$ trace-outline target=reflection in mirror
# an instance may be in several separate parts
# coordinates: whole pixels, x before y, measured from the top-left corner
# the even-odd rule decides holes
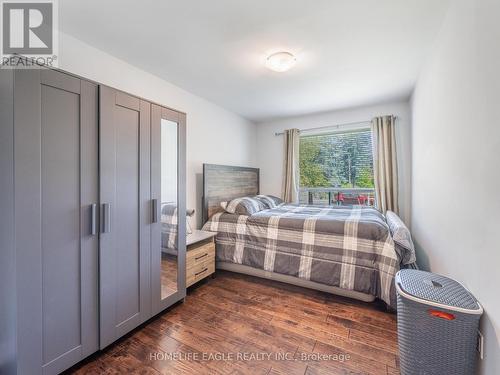
[[[177,168],[178,164],[177,139],[178,123],[162,119],[160,128],[161,138],[161,224],[162,228],[161,239],[161,298],[163,299],[173,294],[177,291],[177,270],[178,264],[177,260],[178,236],[177,183]]]

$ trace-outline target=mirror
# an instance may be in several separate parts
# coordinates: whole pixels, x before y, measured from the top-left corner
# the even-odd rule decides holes
[[[161,143],[161,248],[161,298],[163,299],[177,292],[178,278],[178,169],[178,124],[169,120],[161,119],[160,131]]]

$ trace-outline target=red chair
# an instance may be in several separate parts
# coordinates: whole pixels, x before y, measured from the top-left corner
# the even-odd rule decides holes
[[[368,197],[364,195],[358,195],[358,204],[363,205],[367,202]]]
[[[337,203],[337,205],[343,205],[344,200],[345,198],[343,193],[342,192],[339,192],[335,195],[337,195],[336,199]]]

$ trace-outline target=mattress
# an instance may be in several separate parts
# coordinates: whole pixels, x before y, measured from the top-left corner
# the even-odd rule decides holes
[[[216,261],[243,265],[266,271],[295,277],[312,282],[368,294],[381,299],[391,306],[395,307],[395,296],[394,277],[399,269],[400,260],[384,216],[374,208],[359,206],[348,207],[330,206],[324,207],[301,205],[283,204],[275,208],[264,210],[250,216],[232,214],[225,212],[214,214],[202,229],[216,232]]]

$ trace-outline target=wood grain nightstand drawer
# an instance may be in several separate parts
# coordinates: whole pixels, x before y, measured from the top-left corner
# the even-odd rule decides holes
[[[214,258],[208,259],[200,264],[197,265],[187,270],[186,275],[186,286],[188,287],[195,283],[212,274],[215,272],[215,260]]]
[[[215,272],[215,252],[214,233],[201,231],[195,231],[191,237],[188,236],[188,243],[186,257],[186,288]]]
[[[215,245],[212,241],[197,247],[193,249],[190,248],[187,253],[186,258],[187,267],[189,268],[189,265],[194,265],[198,264],[206,259],[211,257],[215,257]]]

